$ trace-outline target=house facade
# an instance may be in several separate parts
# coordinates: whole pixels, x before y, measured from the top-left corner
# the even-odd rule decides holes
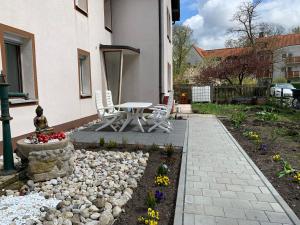
[[[0,8],[0,46],[1,50],[0,69],[10,85],[10,92],[14,94],[10,101],[11,126],[12,136],[16,139],[23,137],[34,130],[33,121],[37,105],[41,105],[50,125],[59,130],[69,129],[97,118],[96,113],[94,94],[94,90],[102,90],[103,96],[107,88],[111,90],[115,104],[127,101],[139,101],[159,103],[163,95],[172,89],[172,22],[179,20],[180,11],[179,6],[179,0],[77,0],[64,1],[58,0],[43,1],[31,0],[27,1],[19,0],[1,1]]]
[[[281,35],[266,37],[261,37],[256,40],[257,47],[263,51],[266,50],[271,50],[273,58],[273,62],[272,69],[271,73],[266,73],[265,78],[273,80],[280,78],[285,78],[289,81],[294,82],[300,81],[300,34],[289,34],[285,35]],[[191,49],[187,58],[187,61],[191,66],[195,66],[205,59],[212,58],[225,58],[233,56],[237,56],[243,52],[247,48],[229,48],[206,50],[202,49],[194,45]]]

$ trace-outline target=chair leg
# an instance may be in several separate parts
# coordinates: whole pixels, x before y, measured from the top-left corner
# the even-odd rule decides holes
[[[118,118],[119,117],[114,117],[114,118],[110,120],[106,120],[106,123],[101,126],[94,131],[98,131],[103,129],[108,126],[110,126],[114,131],[118,131],[117,130],[113,125],[113,124]]]
[[[157,126],[168,133],[170,133],[170,130],[168,128],[161,125]]]
[[[149,133],[161,124],[163,122],[157,122],[159,123],[154,122],[155,124],[150,128],[148,130]]]
[[[165,128],[164,124],[165,126],[164,121],[159,121],[161,122],[156,123],[150,128],[149,128],[148,132],[150,132],[156,128],[158,127],[167,132],[168,133],[170,133],[170,130],[168,126],[166,127]]]

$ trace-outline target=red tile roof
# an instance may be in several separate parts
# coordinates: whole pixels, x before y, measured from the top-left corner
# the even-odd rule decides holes
[[[258,38],[255,43],[267,43],[267,48],[272,49],[276,49],[289,46],[296,45],[300,45],[300,34],[289,34],[285,35],[279,35],[266,37]],[[225,58],[229,56],[236,56],[246,52],[249,48],[225,48],[219,49],[205,50],[201,48],[194,46],[195,49],[201,57],[207,57],[205,58],[212,57],[218,57]]]
[[[268,47],[272,49],[276,49],[284,47],[296,45],[300,45],[300,34],[287,34],[285,35],[279,35],[266,37],[258,38],[256,41],[257,43],[266,42],[268,43]]]

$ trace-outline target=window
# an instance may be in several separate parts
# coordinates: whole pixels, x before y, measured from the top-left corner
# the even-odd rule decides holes
[[[20,30],[15,28],[0,24],[0,47],[2,50],[1,59],[3,72],[6,77],[6,81],[10,84],[9,88],[9,92],[20,94],[26,94],[29,98],[20,97],[16,97],[10,98],[10,103],[36,103],[38,96],[36,70],[35,56],[34,35],[25,31]]]
[[[105,0],[104,3],[104,17],[105,29],[111,32],[112,32],[112,19],[111,4],[111,0]]]
[[[78,49],[78,66],[79,82],[80,98],[85,98],[90,97],[92,96],[91,85],[91,79],[90,60],[90,56],[89,52],[83,51],[85,50]]]
[[[75,9],[77,10],[86,16],[88,15],[88,0],[74,0]]]
[[[167,7],[167,37],[169,41],[170,43],[171,41],[171,18],[169,9]]]
[[[6,68],[8,76],[7,77],[7,81],[10,85],[9,87],[9,91],[12,92],[20,93],[23,91],[22,84],[22,77],[21,62],[20,45],[12,43],[5,43],[6,59]]]

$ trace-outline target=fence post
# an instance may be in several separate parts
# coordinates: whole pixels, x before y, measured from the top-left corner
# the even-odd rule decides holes
[[[281,100],[280,98],[281,107],[283,107],[283,88],[281,88]]]

